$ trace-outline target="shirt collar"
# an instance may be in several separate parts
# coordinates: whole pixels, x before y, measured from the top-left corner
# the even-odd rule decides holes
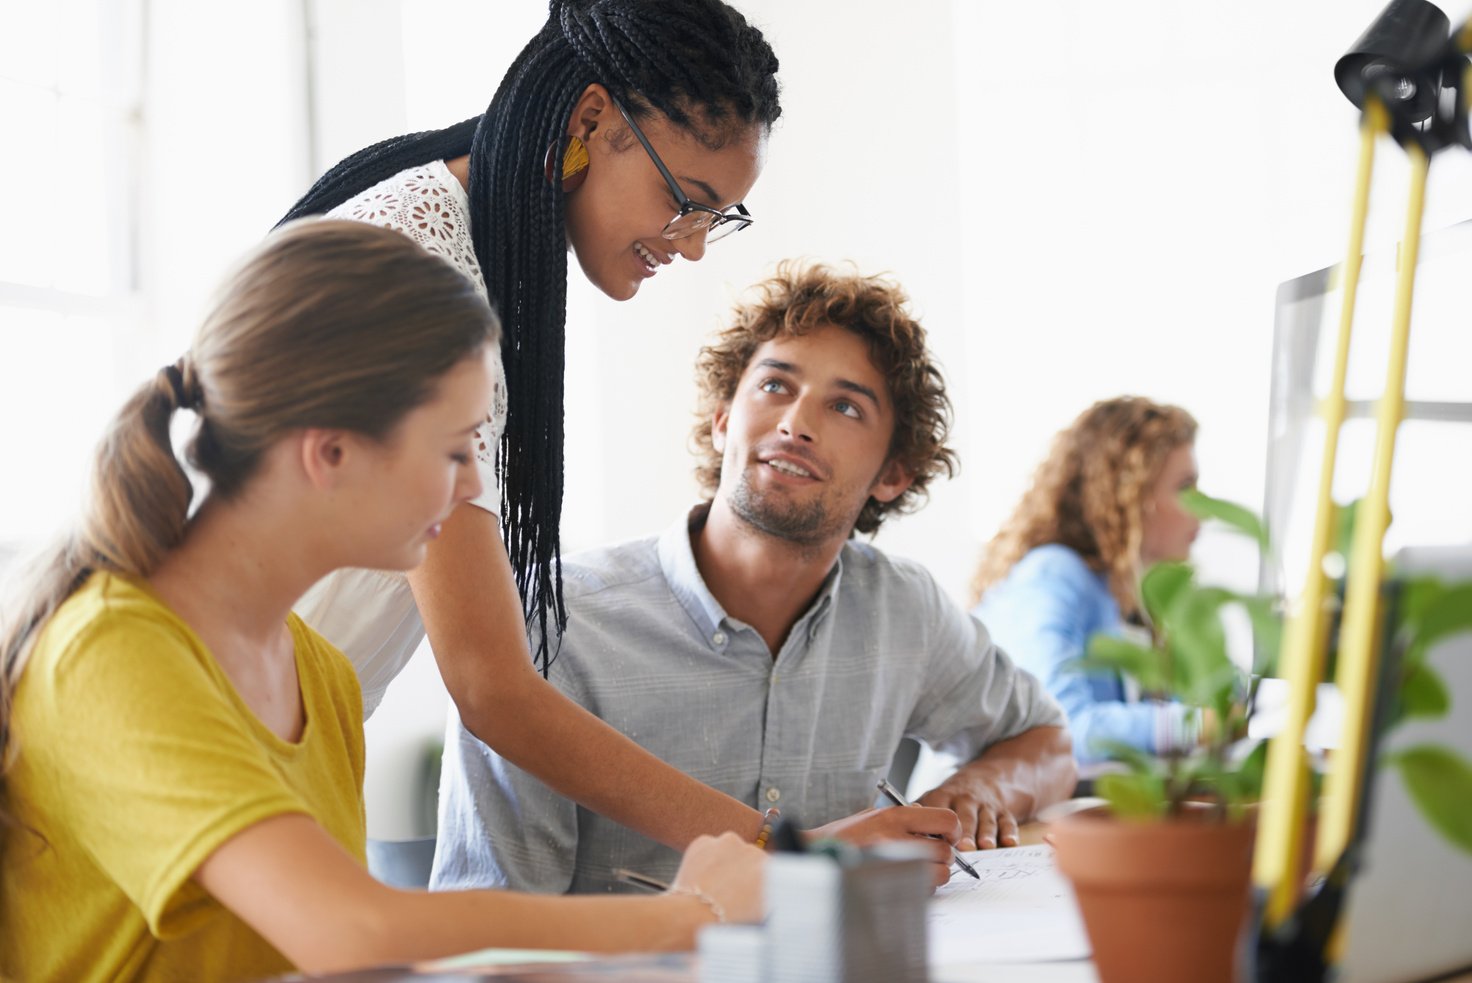
[[[849,548],[847,544],[840,551],[834,565],[825,579],[815,601],[799,620],[795,628],[804,627],[810,638],[816,633],[834,604],[842,577],[844,556]]]
[[[684,609],[706,634],[714,632],[727,617],[726,611],[709,590],[695,561],[691,536],[704,526],[709,508],[709,502],[695,505],[683,518],[668,527],[658,540],[658,557],[668,585]],[[844,553],[846,546],[827,575],[815,601],[794,625],[794,631],[804,627],[810,634],[831,608],[841,580]]]

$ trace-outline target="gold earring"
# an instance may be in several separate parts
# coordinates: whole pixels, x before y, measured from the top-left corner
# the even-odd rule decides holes
[[[565,193],[576,190],[586,178],[590,160],[587,148],[583,141],[575,135],[569,135],[562,157],[562,171],[561,188]],[[546,179],[550,184],[554,179],[558,141],[554,141],[548,148],[544,161],[544,174]]]

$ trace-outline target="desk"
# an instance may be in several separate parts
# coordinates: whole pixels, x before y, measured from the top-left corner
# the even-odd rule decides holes
[[[699,979],[698,962],[691,954],[664,956],[636,956],[533,966],[480,967],[431,975],[401,970],[379,970],[325,978],[345,983],[420,983],[427,978],[446,983],[468,983],[473,980],[485,980],[489,983],[565,983],[570,980],[595,978],[605,983],[621,981],[645,983],[696,983]],[[1097,974],[1090,960],[1079,959],[1053,962],[1012,963],[956,961],[931,967],[931,983],[1099,983]],[[1046,825],[1029,822],[1019,830],[1023,846],[1043,843]],[[1472,983],[1472,971],[1440,979],[1436,983]]]
[[[692,957],[673,957],[658,964],[629,961],[626,975],[619,975],[615,962],[607,960],[578,964],[538,967],[505,968],[491,973],[418,974],[399,969],[381,969],[311,978],[316,983],[425,983],[430,980],[440,983],[564,983],[571,980],[596,978],[604,983],[695,983],[699,975]],[[1039,964],[977,966],[967,969],[954,969],[932,975],[931,983],[1098,983],[1098,977],[1089,961]],[[1472,971],[1451,977],[1438,978],[1434,983],[1470,983]]]
[[[483,983],[567,983],[581,979],[596,979],[602,983],[699,983],[698,964],[692,955],[664,957],[639,957],[599,959],[587,962],[537,966],[529,965],[480,968],[442,973],[417,973],[403,969],[378,969],[311,978],[314,983]],[[1099,983],[1091,963],[1085,961],[1066,963],[980,966],[932,974],[930,983]],[[306,982],[304,978],[292,977],[292,981]]]
[[[1045,836],[1048,828],[1046,824],[1034,821],[1023,824],[1019,828],[1019,846],[1037,845],[1045,842]]]
[[[1020,831],[1029,847],[969,854],[982,878],[974,881],[959,872],[929,905],[930,983],[969,983],[975,981],[1030,983],[1097,983],[1097,975],[1087,958],[1088,945],[1068,887],[1052,866],[1050,850],[1039,845],[1044,830],[1035,824]],[[602,979],[692,983],[700,977],[696,958],[650,956],[533,968],[521,967],[511,975],[489,976],[493,980],[544,983],[595,975]],[[1055,957],[1057,962],[1030,961]]]
[[[990,964],[971,967],[947,967],[933,972],[930,983],[1098,983],[1098,977],[1091,961],[1064,962],[1029,964]]]

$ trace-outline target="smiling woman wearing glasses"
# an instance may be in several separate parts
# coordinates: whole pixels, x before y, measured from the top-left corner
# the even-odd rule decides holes
[[[546,24],[514,61],[484,114],[445,129],[391,139],[352,155],[327,172],[286,217],[325,214],[394,227],[451,262],[484,290],[502,319],[505,334],[488,416],[474,443],[485,492],[453,512],[423,564],[407,576],[360,570],[338,572],[316,586],[296,608],[306,621],[349,655],[363,684],[365,711],[370,713],[426,633],[466,729],[507,758],[581,804],[678,849],[700,833],[733,830],[756,840],[763,814],[670,768],[566,698],[539,675],[565,621],[560,579],[558,533],[562,496],[564,326],[568,248],[591,283],[614,300],[627,300],[677,256],[697,262],[711,243],[753,223],[743,201],[762,170],[768,133],[780,113],[775,56],[760,32],[721,0],[553,0]],[[536,624],[540,650],[529,654],[525,623]]]
[[[614,99],[614,104],[666,183],[677,208],[676,214],[665,226],[661,233],[664,238],[670,240],[684,239],[704,233],[707,244],[717,241],[733,232],[743,230],[753,222],[751,215],[743,203],[739,202],[724,209],[714,208],[692,200],[683,190],[633,117],[622,104]],[[720,194],[704,182],[697,182],[704,193],[712,199],[719,199]]]

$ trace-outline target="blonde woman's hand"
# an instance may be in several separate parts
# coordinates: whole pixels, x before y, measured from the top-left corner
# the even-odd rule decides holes
[[[714,905],[727,922],[757,922],[763,917],[763,894],[766,854],[750,842],[732,832],[726,832],[717,837],[699,836],[686,849],[670,893],[693,895]]]

